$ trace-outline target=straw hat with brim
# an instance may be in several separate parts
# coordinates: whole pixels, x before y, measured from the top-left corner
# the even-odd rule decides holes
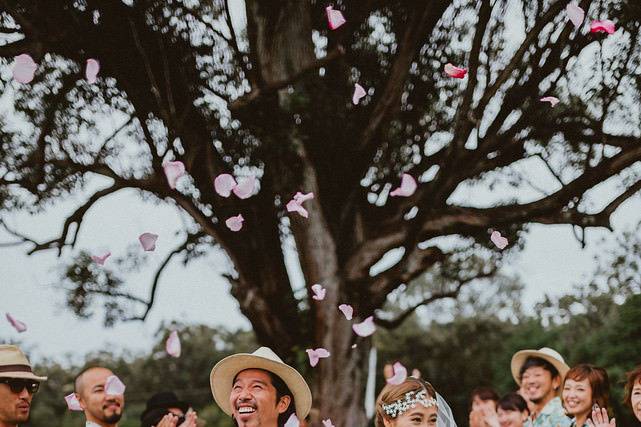
[[[528,358],[533,357],[542,359],[553,365],[559,373],[562,380],[570,368],[565,362],[562,356],[556,351],[548,347],[544,347],[538,350],[521,350],[514,354],[511,363],[511,370],[513,377],[518,385],[521,386],[520,375],[520,370]]]
[[[295,401],[297,417],[302,420],[308,415],[312,404],[312,396],[309,387],[301,375],[292,367],[286,364],[269,348],[263,346],[252,353],[242,353],[229,356],[218,362],[213,368],[210,375],[210,382],[214,400],[226,414],[232,416],[232,408],[229,401],[234,379],[239,372],[249,369],[261,369],[277,375],[287,386],[292,393]]]
[[[31,365],[25,355],[17,346],[11,345],[0,345],[0,377],[5,378],[12,378],[31,379],[37,381],[43,381],[47,380],[47,377],[38,376],[33,373]]]

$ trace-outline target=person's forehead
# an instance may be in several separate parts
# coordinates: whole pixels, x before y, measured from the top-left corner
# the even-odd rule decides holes
[[[247,381],[258,381],[266,383],[271,385],[271,378],[268,372],[258,369],[247,369],[238,373],[236,377],[236,381],[240,380]]]
[[[566,378],[565,383],[567,385],[589,385],[589,381],[587,378],[579,379]]]
[[[95,368],[86,372],[83,379],[86,385],[90,387],[93,387],[97,385],[104,385],[104,384],[109,376],[113,375],[113,372],[111,370],[104,368]]]
[[[540,366],[530,366],[525,370],[523,374],[525,375],[527,373],[540,373],[549,372],[544,367]]]
[[[426,407],[421,404],[418,404],[415,408],[411,408],[406,414],[411,417],[412,416],[416,415],[429,416],[435,415],[437,412],[437,407],[435,406]]]

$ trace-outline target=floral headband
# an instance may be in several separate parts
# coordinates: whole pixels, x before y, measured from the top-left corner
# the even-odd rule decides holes
[[[428,398],[426,390],[420,390],[419,392],[411,391],[405,394],[404,398],[400,398],[394,402],[389,404],[382,404],[382,407],[385,413],[391,417],[394,418],[420,403],[427,408],[437,405],[437,400],[434,398]]]

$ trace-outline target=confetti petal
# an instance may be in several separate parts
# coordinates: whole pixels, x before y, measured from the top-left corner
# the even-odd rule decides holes
[[[467,69],[458,67],[455,66],[450,63],[449,63],[444,66],[444,69],[445,73],[451,77],[459,79],[463,79],[466,75],[467,73]]]
[[[88,82],[92,84],[96,82],[98,72],[99,74],[100,66],[99,62],[95,59],[88,59],[86,62],[85,76]]]
[[[507,238],[503,237],[500,232],[494,230],[491,234],[490,238],[493,243],[500,249],[504,249],[508,245],[508,241]]]
[[[9,322],[14,329],[19,333],[24,333],[27,329],[27,328],[26,324],[16,319],[8,313],[6,313],[6,317]]]
[[[406,380],[407,376],[407,369],[399,362],[397,362],[392,366],[393,370],[393,376],[386,379],[386,383],[394,385],[398,385],[402,383]]]
[[[164,164],[163,167],[165,175],[169,184],[170,188],[175,189],[176,187],[176,183],[179,178],[185,174],[185,167],[183,163],[179,161],[172,161]]]
[[[576,29],[580,28],[581,25],[584,20],[585,14],[584,10],[580,7],[573,3],[571,3],[566,6],[566,11],[568,19],[572,22]]]
[[[591,22],[590,32],[594,33],[599,32],[604,32],[608,34],[613,34],[615,31],[615,25],[613,21],[609,20],[595,20]]]
[[[335,427],[331,420],[332,419],[327,419],[322,421],[323,425],[323,427]]]
[[[107,379],[104,386],[105,394],[109,396],[120,395],[124,395],[126,387],[122,381],[115,375],[110,375]]]
[[[306,194],[299,192],[297,192],[293,197],[293,198],[297,203],[302,205],[302,203],[306,201],[311,200],[314,198],[314,193],[312,192]]]
[[[83,409],[80,404],[75,393],[68,394],[70,395],[65,396],[65,399],[68,409],[72,411],[83,411]]]
[[[366,95],[366,91],[365,90],[362,86],[357,83],[356,82],[352,100],[353,104],[357,105],[359,103],[360,99],[364,97]]]
[[[288,212],[297,212],[302,216],[307,219],[309,215],[308,211],[299,204],[294,200],[291,200],[286,206]]]
[[[352,320],[353,314],[353,308],[351,305],[345,304],[341,304],[338,308],[344,315],[347,320]]]
[[[363,321],[363,322],[352,325],[353,330],[358,336],[365,337],[372,335],[376,331],[376,327],[373,320],[373,316],[370,316]]]
[[[92,260],[96,263],[100,265],[104,265],[105,262],[107,258],[108,258],[111,256],[111,252],[107,252],[104,254],[99,256],[93,255],[91,257]]]
[[[177,331],[172,331],[166,341],[166,352],[171,356],[176,358],[180,357],[181,353],[181,343]]]
[[[256,179],[254,176],[250,176],[240,181],[232,190],[235,195],[241,199],[246,199],[250,197],[254,194],[256,183]]]
[[[145,251],[154,251],[156,247],[156,242],[158,238],[158,235],[151,233],[144,233],[139,236],[139,240],[142,246]]]
[[[236,232],[240,230],[242,228],[244,220],[244,219],[241,213],[239,215],[228,218],[225,222],[226,225],[231,231]]]
[[[409,197],[414,193],[417,188],[417,184],[415,179],[411,175],[407,174],[403,174],[400,187],[392,191],[390,194],[391,197]]]
[[[332,30],[334,30],[346,23],[346,20],[341,12],[333,9],[333,6],[327,6],[326,11],[329,28]]]
[[[31,56],[27,54],[22,54],[15,57],[13,69],[12,71],[14,79],[19,82],[24,84],[29,83],[33,80],[35,72],[37,68],[37,64],[33,60]]]
[[[232,191],[237,185],[237,183],[232,175],[228,174],[220,174],[215,178],[214,183],[215,190],[220,196],[225,197],[229,197]]]
[[[321,358],[326,358],[330,356],[330,352],[327,350],[323,348],[320,348],[316,349],[307,349],[306,351],[308,355],[310,364],[311,367],[315,367],[318,363]]]
[[[319,284],[315,284],[311,286],[311,290],[312,290],[314,294],[312,297],[315,300],[320,301],[324,299],[326,294],[326,289],[322,287],[323,286]]]
[[[547,96],[539,99],[542,102],[549,102],[552,107],[554,107],[560,102],[558,98],[551,96]]]

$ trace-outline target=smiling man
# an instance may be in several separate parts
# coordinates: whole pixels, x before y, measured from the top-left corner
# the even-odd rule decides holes
[[[86,417],[86,427],[117,427],[124,408],[124,396],[120,395],[107,395],[105,392],[105,384],[108,377],[114,375],[111,370],[101,367],[90,367],[79,374],[75,381],[75,392]]]
[[[0,427],[17,427],[19,424],[28,422],[33,395],[38,391],[41,381],[46,381],[46,377],[36,376],[32,371],[31,365],[26,357],[18,347],[11,345],[0,345]]]
[[[309,413],[312,402],[311,392],[306,382],[296,370],[282,361],[272,350],[266,347],[261,347],[252,354],[244,353],[228,356],[215,365],[210,376],[210,382],[214,399],[224,412],[232,417],[238,427],[283,427],[294,412],[302,422]]]
[[[565,414],[559,395],[562,382],[569,368],[560,354],[551,348],[544,347],[538,350],[522,350],[514,354],[511,364],[511,369],[513,376],[525,398],[530,401],[531,427],[565,427],[570,425],[571,421]]]

